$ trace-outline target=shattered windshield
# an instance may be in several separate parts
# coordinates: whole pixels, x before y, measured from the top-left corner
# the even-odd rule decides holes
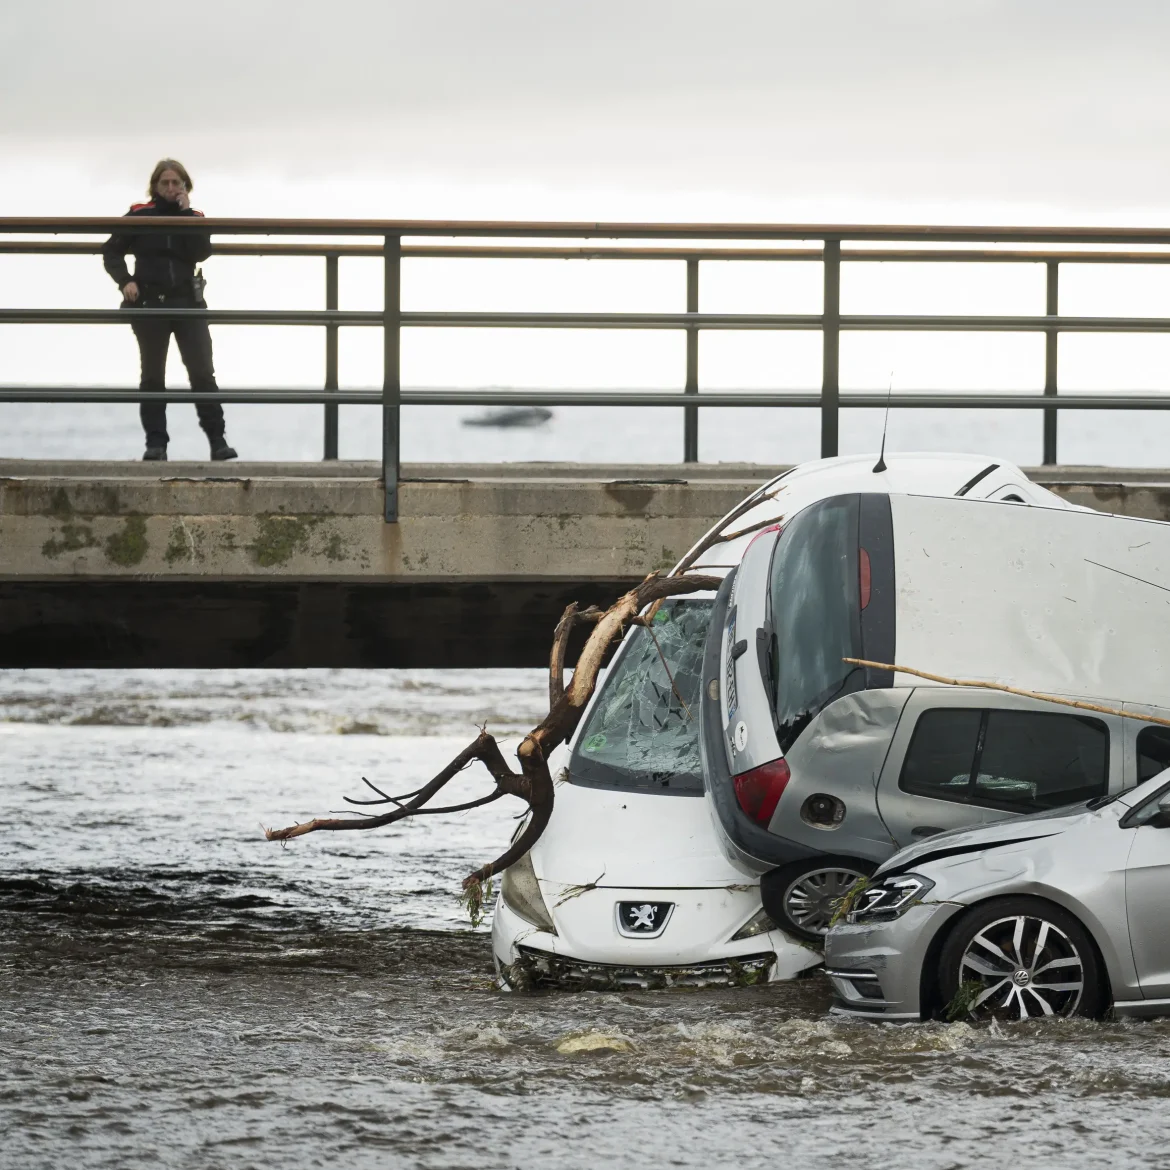
[[[570,779],[574,784],[623,790],[702,794],[702,780],[698,736],[702,654],[713,602],[688,599],[663,602],[650,627],[636,628],[609,674],[577,743],[570,762]]]

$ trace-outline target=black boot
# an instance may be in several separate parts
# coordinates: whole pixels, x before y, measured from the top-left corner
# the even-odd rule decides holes
[[[224,461],[238,458],[236,450],[227,444],[226,439],[222,437],[211,441],[211,449],[210,456],[213,461]]]
[[[167,461],[167,447],[164,445],[147,445],[143,458],[144,461]]]

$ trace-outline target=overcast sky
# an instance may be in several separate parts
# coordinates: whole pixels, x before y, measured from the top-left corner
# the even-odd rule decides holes
[[[170,153],[184,160],[197,178],[197,203],[222,214],[306,213],[558,217],[1038,220],[1170,222],[1170,167],[1168,161],[1170,5],[1163,2],[1060,0],[707,0],[623,0],[400,3],[396,0],[203,0],[197,5],[118,5],[100,0],[41,0],[6,7],[0,42],[0,213],[59,211],[134,197],[156,157]]]

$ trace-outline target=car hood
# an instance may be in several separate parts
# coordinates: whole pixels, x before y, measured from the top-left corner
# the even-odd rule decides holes
[[[1057,835],[1093,817],[1094,813],[1082,804],[1047,811],[985,825],[954,830],[932,836],[927,840],[904,848],[880,866],[874,876],[880,876],[895,872],[903,872],[935,859]]]
[[[723,856],[702,797],[624,792],[558,782],[551,822],[530,853],[538,879],[570,885],[593,885],[629,888],[725,887],[750,881]]]

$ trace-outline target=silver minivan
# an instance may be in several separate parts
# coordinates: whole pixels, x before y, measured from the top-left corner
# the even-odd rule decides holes
[[[701,730],[705,790],[724,849],[743,870],[761,876],[763,905],[782,928],[811,939],[822,937],[844,891],[898,849],[942,831],[1049,809],[1128,788],[1170,763],[1170,742],[1162,730],[1113,714],[1069,707],[989,689],[950,686],[886,668],[895,664],[939,676],[999,683],[1120,710],[1139,702],[1170,712],[1170,525],[1085,511],[1005,506],[978,500],[862,493],[822,499],[755,541],[718,595],[705,649]]]

